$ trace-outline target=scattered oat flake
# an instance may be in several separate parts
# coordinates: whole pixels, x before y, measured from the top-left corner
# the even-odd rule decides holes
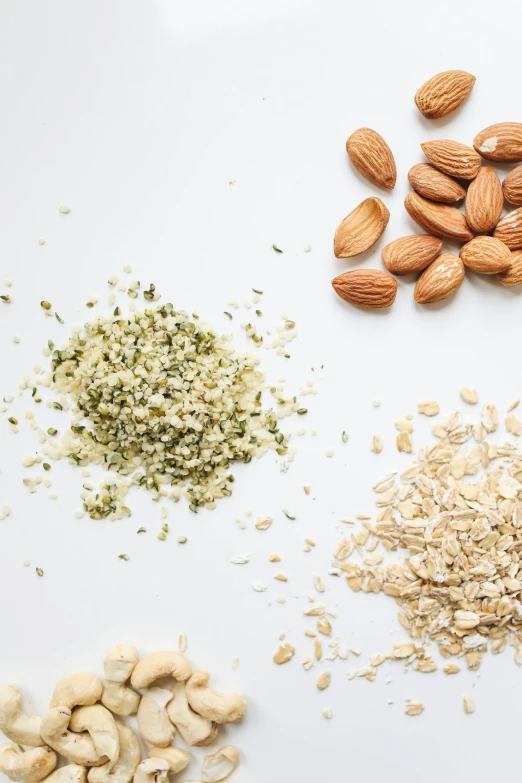
[[[421,715],[425,708],[424,704],[420,702],[410,701],[405,706],[405,714],[409,716],[416,716]]]
[[[520,400],[518,399],[516,400],[515,400],[508,406],[507,411],[510,412],[517,408],[520,402]]]
[[[453,674],[457,674],[460,670],[460,668],[457,664],[453,663],[449,663],[444,666],[443,672],[449,675]]]
[[[274,579],[275,579],[282,582],[286,582],[288,581],[288,577],[286,574],[279,572],[278,572],[274,575]]]
[[[311,657],[307,657],[302,660],[302,664],[303,668],[307,671],[312,668],[313,664],[313,660]]]
[[[316,679],[316,686],[320,691],[324,690],[328,688],[331,682],[331,674],[328,672],[321,672]]]
[[[324,582],[320,576],[315,576],[313,580],[315,589],[319,592],[323,593],[325,590]],[[315,546],[315,543],[312,545]]]
[[[267,587],[263,582],[259,581],[256,581],[252,582],[252,587],[254,591],[259,592],[265,592],[267,589]]]
[[[320,661],[322,658],[322,645],[318,638],[316,639],[314,643],[314,656],[317,661]]]
[[[470,405],[474,405],[478,403],[478,394],[476,389],[472,387],[465,386],[460,389],[460,395],[463,401]]]
[[[310,485],[304,485],[303,489],[306,495],[309,495],[310,491]]]
[[[381,453],[383,448],[383,438],[379,435],[374,435],[371,440],[370,449],[373,452],[377,454]]]
[[[411,438],[409,433],[405,431],[402,431],[398,433],[396,440],[397,448],[399,452],[411,453],[412,449],[412,445]]]
[[[463,697],[463,708],[465,713],[469,715],[475,713],[475,706],[474,701],[470,695],[465,694]]]
[[[286,663],[290,661],[295,654],[295,649],[290,642],[286,641],[280,644],[277,649],[273,656],[273,660],[276,664],[281,665]]]
[[[186,652],[187,642],[187,638],[185,634],[180,634],[178,637],[178,650],[182,653]]]
[[[434,400],[426,400],[418,403],[417,408],[419,413],[431,417],[439,414],[440,410],[440,407],[438,402]]]
[[[231,559],[231,563],[240,565],[243,564],[247,564],[250,562],[251,554],[249,553],[243,553],[236,556]]]
[[[261,530],[263,531],[268,529],[272,523],[272,518],[268,517],[261,517],[256,520],[255,525],[255,526],[257,530]]]
[[[322,713],[323,717],[328,720],[331,720],[333,716],[333,712],[331,708],[329,707],[324,707]]]

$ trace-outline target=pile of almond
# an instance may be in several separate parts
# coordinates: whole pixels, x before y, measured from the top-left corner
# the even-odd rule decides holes
[[[466,267],[474,272],[496,276],[506,286],[522,285],[522,164],[512,169],[501,183],[492,166],[482,166],[482,158],[495,162],[521,163],[522,159],[522,123],[504,122],[486,128],[475,137],[472,148],[459,142],[443,139],[422,143],[421,147],[428,161],[414,165],[407,174],[411,190],[404,201],[407,212],[425,233],[399,238],[383,248],[382,256],[387,272],[375,269],[361,269],[343,273],[331,282],[338,295],[355,306],[374,308],[389,307],[395,299],[398,284],[393,276],[420,272],[415,288],[415,302],[423,304],[437,302],[456,292],[464,280]],[[334,251],[337,258],[353,257],[371,248],[382,235],[389,221],[389,211],[381,199],[372,196],[360,204],[338,225],[334,240]],[[377,186],[391,190],[395,186],[397,174],[394,156],[384,139],[371,128],[359,128],[347,139],[346,148],[352,164],[364,177]],[[463,71],[446,71],[435,76],[420,88],[415,97],[416,105],[426,118],[438,119],[449,114],[462,104],[474,87],[475,77]],[[462,244],[459,254],[443,251],[443,240]],[[505,201],[513,208],[501,217]],[[463,201],[465,209],[461,211],[455,205]]]

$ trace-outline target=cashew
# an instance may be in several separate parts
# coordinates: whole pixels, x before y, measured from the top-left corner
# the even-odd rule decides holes
[[[95,766],[103,764],[108,760],[106,756],[100,756],[96,750],[93,740],[88,733],[77,734],[68,730],[69,722],[71,718],[71,710],[67,707],[54,707],[46,713],[42,720],[41,729],[42,739],[51,747],[70,761],[83,766]]]
[[[202,716],[221,724],[226,723],[234,723],[240,721],[245,715],[247,706],[244,697],[240,694],[218,692],[206,687],[210,678],[209,674],[203,671],[197,671],[191,676],[186,685],[186,694],[188,702],[192,709]]]
[[[5,735],[9,739],[16,743],[28,746],[36,747],[44,745],[40,735],[40,730],[41,718],[36,716],[32,717],[26,716],[21,709],[21,695],[18,686],[11,684],[0,686],[0,729]]]
[[[168,703],[167,710],[168,715],[171,721],[179,731],[183,739],[188,745],[195,746],[199,746],[211,744],[217,736],[217,726],[211,720],[204,718],[192,710],[188,703],[186,693],[186,684],[176,681],[172,688],[172,700]]]
[[[85,783],[86,779],[86,771],[85,767],[74,764],[69,764],[55,771],[45,779],[45,783]]]
[[[70,729],[75,732],[81,732],[86,731],[90,734],[96,750],[100,756],[107,756],[110,762],[114,765],[118,758],[120,749],[119,744],[119,736],[114,718],[110,712],[104,706],[99,705],[86,706],[80,707],[73,712],[69,725]]]
[[[160,747],[167,747],[170,743],[175,733],[175,728],[169,719],[166,708],[166,706],[172,697],[172,693],[169,689],[153,687],[148,689],[142,697],[139,706],[137,716],[139,730],[144,739],[152,745]]]
[[[223,747],[214,754],[205,756],[202,767],[202,778],[205,783],[216,783],[227,777],[236,767],[239,761],[239,751],[234,747],[229,745]]]
[[[138,661],[138,653],[135,647],[127,645],[118,645],[110,649],[104,661],[104,672],[105,678],[101,700],[105,706],[117,715],[126,716],[136,713],[140,699],[139,695],[125,685]]]
[[[169,765],[169,774],[176,774],[186,768],[190,762],[190,755],[184,750],[174,747],[168,747],[166,748],[151,748],[148,754],[150,758],[160,758],[166,760]]]
[[[70,709],[78,705],[91,705],[96,703],[100,699],[102,692],[102,683],[99,677],[89,672],[79,672],[67,676],[61,679],[55,687],[51,700],[50,707],[67,707]]]
[[[172,651],[160,651],[146,656],[137,664],[131,676],[131,683],[134,689],[146,688],[156,680],[164,677],[171,676],[180,681],[185,681],[191,676],[191,669],[190,665],[185,657],[179,653]]]
[[[166,760],[159,758],[147,758],[138,765],[134,778],[134,783],[168,783],[169,764]]]
[[[129,783],[132,779],[141,760],[141,752],[139,740],[133,730],[129,727],[117,722],[116,725],[118,731],[120,748],[120,754],[116,763],[109,761],[105,765],[98,767],[93,767],[89,770],[88,777],[89,783]]]
[[[37,747],[25,752],[17,743],[10,742],[0,746],[0,772],[4,773],[9,779],[18,783],[36,783],[49,775],[56,766],[57,760],[55,753],[49,747]]]

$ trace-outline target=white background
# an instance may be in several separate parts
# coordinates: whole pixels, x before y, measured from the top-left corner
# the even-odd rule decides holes
[[[296,321],[300,332],[288,360],[260,351],[269,379],[286,376],[289,390],[314,377],[319,393],[304,400],[310,414],[287,425],[318,429],[292,441],[300,449],[289,473],[282,474],[273,455],[238,470],[234,496],[194,518],[184,502],[169,508],[170,539],[158,542],[159,508],[144,492],[131,495],[133,518],[114,523],[75,519],[82,479],[78,470],[61,462],[50,471],[59,499],[52,502],[43,488],[31,496],[22,485],[24,457],[39,446],[23,415],[32,404],[28,393],[10,408],[21,421],[20,434],[12,436],[5,415],[0,419],[0,502],[12,505],[12,516],[0,523],[0,680],[22,684],[29,710],[43,711],[57,677],[87,667],[100,672],[105,650],[114,643],[135,643],[142,652],[174,646],[179,632],[187,633],[190,661],[215,673],[221,687],[242,689],[249,697],[249,718],[226,734],[244,752],[236,783],[359,779],[401,781],[415,774],[428,783],[464,775],[478,783],[513,774],[520,733],[522,672],[514,665],[512,651],[485,661],[479,675],[403,674],[401,666],[382,667],[375,682],[347,681],[344,673],[401,638],[394,602],[382,596],[353,595],[341,580],[326,576],[341,517],[373,509],[371,485],[382,475],[409,462],[395,450],[393,420],[415,410],[418,399],[438,398],[444,411],[459,405],[459,386],[475,384],[483,402],[496,402],[501,410],[519,394],[520,295],[470,273],[458,295],[438,306],[415,306],[411,280],[400,280],[396,304],[387,312],[363,312],[346,305],[333,294],[329,280],[341,271],[362,266],[381,268],[380,249],[388,241],[416,229],[402,210],[409,166],[422,160],[420,141],[447,136],[470,144],[476,132],[497,121],[520,121],[520,7],[514,0],[497,7],[486,2],[353,2],[297,0],[31,1],[3,0],[0,6],[1,187],[0,280],[13,279],[11,306],[0,305],[0,395],[16,392],[22,376],[40,362],[46,339],[65,340],[70,324],[88,319],[87,296],[99,295],[99,311],[106,310],[106,279],[130,261],[134,278],[155,283],[168,302],[209,318],[219,330],[232,330],[239,347],[247,345],[238,323],[247,313],[235,310],[232,325],[223,315],[229,296],[248,299],[251,287],[263,289],[263,328],[272,330],[284,310]],[[299,660],[311,651],[302,612],[316,572],[327,579],[326,604],[339,609],[334,631],[347,643],[361,647],[361,658],[333,664],[331,689],[319,695],[314,682],[318,669],[305,674]],[[392,215],[383,240],[361,258],[335,260],[331,241],[336,224],[366,196],[381,195]],[[363,124],[380,131],[395,153],[399,176],[395,192],[382,195],[351,168],[344,147],[348,134]],[[430,75],[449,68],[465,68],[478,76],[472,96],[458,113],[440,122],[424,121],[413,104],[413,93]],[[282,631],[298,648],[292,663],[278,668],[270,660]],[[289,584],[275,583],[268,553],[279,551]],[[419,719],[404,716],[404,698],[423,699],[427,708]],[[65,327],[45,317],[38,303],[45,297],[66,320]],[[430,424],[415,417],[415,445],[427,443]],[[468,718],[462,711],[462,693],[473,692],[478,710]],[[379,457],[368,452],[369,437],[381,433],[386,447]],[[253,519],[263,513],[275,517],[269,532],[254,530]],[[229,558],[244,551],[253,553],[250,565],[233,566]],[[38,419],[64,427],[67,418],[38,411]],[[305,535],[318,540],[313,553],[303,553]],[[256,578],[270,585],[263,595],[251,590]],[[334,710],[331,722],[321,717],[326,704]],[[63,202],[72,206],[67,218],[57,212]],[[298,518],[292,523],[280,513],[285,507]],[[189,537],[184,548],[175,543],[180,533]],[[236,516],[248,522],[247,530],[237,529]],[[340,441],[343,428],[351,434],[347,445]],[[282,592],[289,596],[285,605],[274,602]]]

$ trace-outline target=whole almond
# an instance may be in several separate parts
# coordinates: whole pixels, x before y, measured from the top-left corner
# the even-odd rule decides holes
[[[471,181],[478,173],[481,163],[480,156],[471,147],[452,140],[443,139],[422,143],[421,146],[422,150],[430,162],[439,170],[448,175]]]
[[[337,294],[343,299],[353,305],[365,308],[380,308],[389,307],[395,300],[397,288],[397,281],[385,271],[372,269],[360,269],[341,274],[332,280],[332,285]]]
[[[479,133],[475,138],[473,144],[474,148],[485,158],[495,161],[508,162],[515,162],[522,161],[522,123],[500,123],[488,127]]]
[[[408,179],[411,186],[417,193],[433,201],[448,203],[453,203],[462,199],[466,196],[466,190],[455,180],[439,171],[433,165],[426,163],[421,163],[412,167],[408,173]]]
[[[507,270],[497,275],[498,280],[506,287],[510,287],[517,286],[522,284],[522,250],[512,252],[512,264]]]
[[[400,275],[419,272],[426,268],[440,253],[443,244],[440,239],[426,234],[416,234],[400,238],[385,246],[382,251],[383,262],[388,270],[393,274]]]
[[[382,201],[376,197],[372,197],[363,201],[350,213],[341,222],[337,227],[334,239],[334,252],[336,257],[342,258],[355,256],[363,252],[373,245],[380,237],[388,224],[390,213]]]
[[[450,253],[443,253],[421,274],[416,284],[414,297],[417,303],[425,304],[439,301],[446,298],[455,292],[461,285],[465,276],[464,265],[458,257]]]
[[[460,253],[460,257],[465,266],[476,272],[484,274],[496,274],[506,271],[512,265],[512,254],[507,246],[499,240],[489,236],[480,236],[475,238],[461,248]]]
[[[493,236],[500,240],[512,250],[517,250],[522,248],[522,207],[521,207],[510,212],[501,219],[493,232]]]
[[[522,165],[510,171],[504,180],[502,187],[505,199],[511,204],[517,206],[522,206]]]
[[[473,235],[468,226],[464,215],[454,207],[430,201],[425,199],[414,191],[411,191],[405,199],[405,208],[414,221],[424,230],[428,233],[440,237],[464,242],[472,239]]]
[[[392,190],[396,183],[397,174],[395,161],[390,148],[381,136],[375,131],[369,128],[360,128],[349,137],[346,143],[346,149],[351,161],[355,167],[364,177],[377,186]]]
[[[437,74],[422,85],[415,95],[415,102],[421,113],[428,119],[438,119],[446,116],[458,108],[465,100],[471,92],[476,80],[472,74],[458,70],[451,70]]]
[[[504,200],[501,183],[495,171],[490,166],[483,166],[476,177],[469,185],[465,205],[467,223],[473,231],[480,233],[490,232],[497,224],[501,215]]]

